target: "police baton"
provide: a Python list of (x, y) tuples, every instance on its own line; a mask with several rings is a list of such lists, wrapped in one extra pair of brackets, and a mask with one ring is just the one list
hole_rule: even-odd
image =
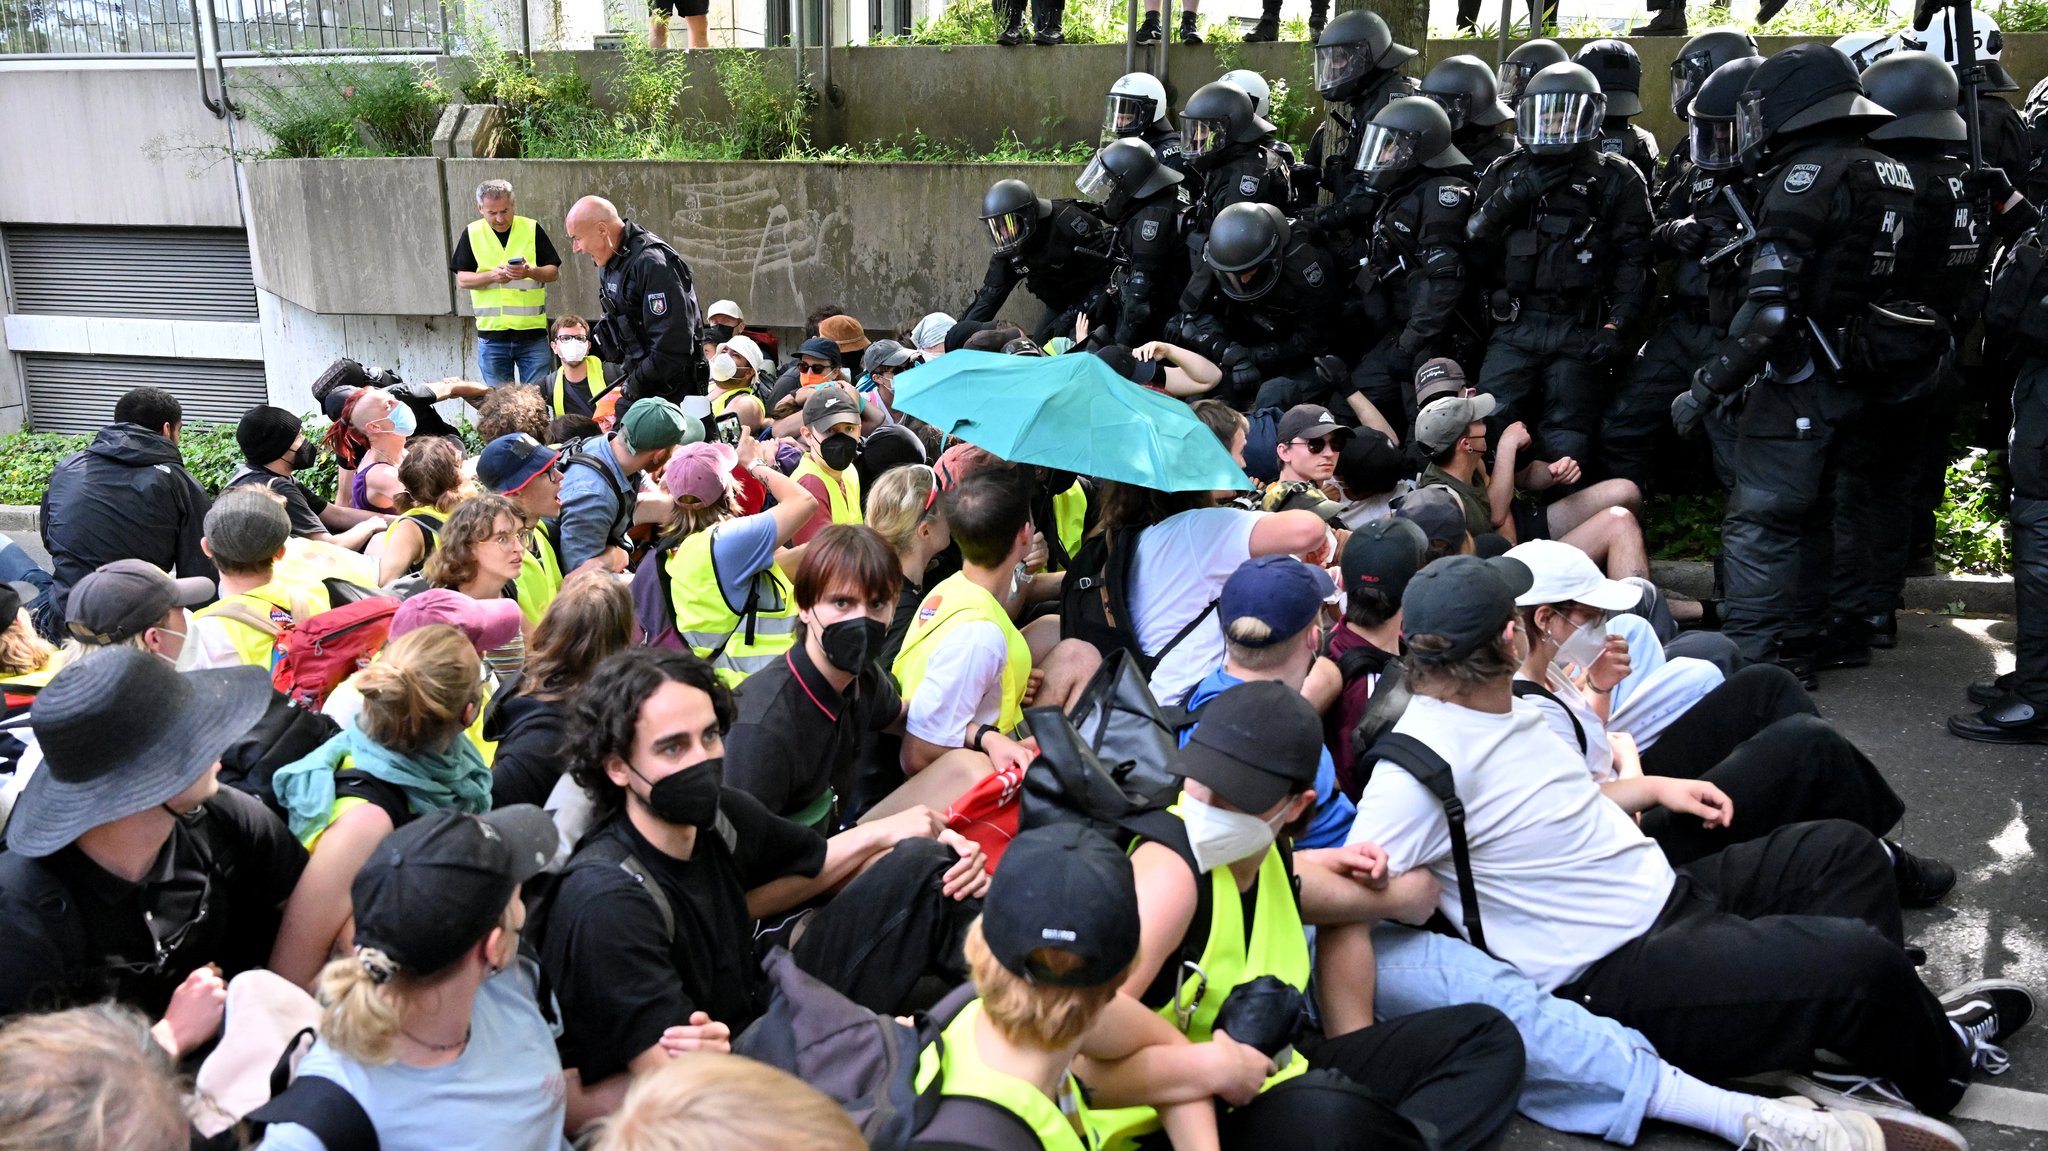
[(1913, 23), (1914, 32), (1924, 32), (1940, 9), (1951, 7), (1955, 10), (1949, 33), (1956, 38), (1956, 57), (1959, 63), (1958, 78), (1963, 93), (1970, 168), (1980, 171), (1984, 166), (1979, 110), (1980, 92), (1986, 81), (1986, 74), (1977, 57), (1977, 43), (1970, 0), (1918, 0)]

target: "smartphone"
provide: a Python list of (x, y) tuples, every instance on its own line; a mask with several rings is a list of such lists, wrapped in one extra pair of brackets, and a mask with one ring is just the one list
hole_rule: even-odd
[(736, 445), (744, 433), (743, 427), (737, 413), (727, 412), (717, 416), (714, 422), (715, 433), (718, 442), (728, 445)]
[(507, 259), (507, 265), (517, 268), (523, 268), (526, 263), (525, 258), (521, 256), (512, 256)]

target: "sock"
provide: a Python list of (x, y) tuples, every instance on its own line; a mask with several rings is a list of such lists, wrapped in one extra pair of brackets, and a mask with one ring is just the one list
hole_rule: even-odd
[(1667, 1063), (1662, 1063), (1645, 1116), (1708, 1132), (1732, 1144), (1741, 1144), (1745, 1137), (1744, 1120), (1755, 1108), (1759, 1101), (1757, 1097), (1714, 1087)]

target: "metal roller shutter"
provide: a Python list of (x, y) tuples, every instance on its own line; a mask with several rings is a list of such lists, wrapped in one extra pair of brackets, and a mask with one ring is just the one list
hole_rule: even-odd
[(93, 432), (108, 424), (119, 396), (136, 387), (151, 386), (168, 390), (180, 400), (187, 422), (236, 423), (248, 408), (267, 402), (264, 366), (254, 362), (60, 355), (31, 353), (20, 356), (30, 414), (35, 431), (72, 434)]
[(233, 229), (83, 227), (38, 227), (9, 225), (4, 232), (15, 313), (248, 322), (259, 320), (246, 235)]

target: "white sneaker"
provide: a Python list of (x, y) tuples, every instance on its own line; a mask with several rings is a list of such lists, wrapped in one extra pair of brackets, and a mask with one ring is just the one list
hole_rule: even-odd
[[(1891, 1091), (1884, 1081), (1832, 1075), (1821, 1077), (1793, 1076), (1785, 1084), (1802, 1095), (1776, 1100), (1763, 1100), (1752, 1121), (1760, 1128), (1768, 1125), (1765, 1114), (1777, 1107), (1794, 1113), (1794, 1134), (1803, 1129), (1797, 1125), (1823, 1117), (1839, 1120), (1856, 1131), (1854, 1139), (1868, 1138), (1873, 1129), (1877, 1134), (1875, 1141), (1866, 1145), (1877, 1151), (1968, 1151), (1968, 1143), (1959, 1131), (1935, 1118), (1920, 1113)], [(1834, 1148), (1835, 1143), (1764, 1142), (1758, 1146), (1774, 1148)], [(1838, 1144), (1843, 1147), (1866, 1147), (1861, 1141)], [(1813, 1097), (1825, 1096), (1829, 1106), (1824, 1109)]]
[(1883, 1133), (1875, 1119), (1857, 1112), (1826, 1112), (1810, 1101), (1796, 1096), (1778, 1100), (1760, 1098), (1756, 1107), (1744, 1120), (1745, 1138), (1738, 1151), (1888, 1151)]

